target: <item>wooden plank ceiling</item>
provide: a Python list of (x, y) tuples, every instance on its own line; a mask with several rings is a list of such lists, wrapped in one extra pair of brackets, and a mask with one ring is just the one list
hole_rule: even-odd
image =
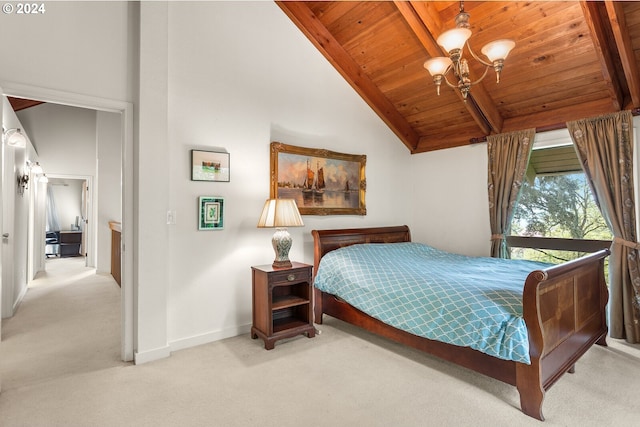
[[(469, 13), (472, 33), (469, 43), (476, 54), (489, 41), (505, 38), (513, 39), (517, 44), (506, 59), (499, 85), (492, 69), (483, 81), (472, 87), (468, 100), (464, 103), (460, 94), (444, 84), (438, 97), (431, 77), (422, 64), (428, 58), (447, 55), (435, 41), (442, 32), (455, 27), (454, 20), (460, 9), (460, 2), (402, 1), (278, 1), (279, 6), (394, 132), (412, 154), (469, 144), (488, 135), (533, 127), (541, 131), (564, 127), (566, 121), (640, 107), (640, 1), (601, 1), (560, 1), (524, 2), (510, 1), (464, 1), (464, 10)], [(463, 56), (469, 59), (472, 80), (483, 74), (484, 67), (472, 58), (465, 47)]]

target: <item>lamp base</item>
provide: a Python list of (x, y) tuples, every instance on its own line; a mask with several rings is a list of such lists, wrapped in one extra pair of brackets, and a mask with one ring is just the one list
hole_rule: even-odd
[(290, 268), (293, 266), (292, 265), (291, 261), (287, 260), (288, 261), (274, 261), (272, 265), (272, 267), (275, 269), (279, 269)]
[(277, 228), (274, 234), (272, 239), (272, 243), (274, 250), (276, 254), (276, 257), (272, 265), (273, 268), (288, 268), (293, 267), (288, 257), (288, 254), (292, 244), (292, 239), (286, 228)]

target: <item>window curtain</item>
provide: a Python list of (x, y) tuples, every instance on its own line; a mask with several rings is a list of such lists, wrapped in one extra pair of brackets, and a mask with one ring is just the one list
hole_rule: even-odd
[(535, 135), (535, 128), (510, 133), (488, 136), (488, 187), (491, 233), (491, 257), (510, 258), (510, 253), (507, 245), (505, 236), (510, 234), (510, 226), (514, 211), (526, 171)]
[(640, 343), (640, 273), (639, 246), (637, 242), (633, 180), (632, 114), (629, 110), (599, 117), (568, 122), (567, 126), (575, 145), (577, 154), (582, 164), (591, 186), (597, 203), (614, 236), (609, 263), (610, 292), (609, 311), (610, 335), (615, 338), (623, 338), (632, 343)]
[(46, 216), (46, 231), (60, 231), (60, 227), (57, 209), (54, 196), (51, 185), (47, 185), (47, 193)]

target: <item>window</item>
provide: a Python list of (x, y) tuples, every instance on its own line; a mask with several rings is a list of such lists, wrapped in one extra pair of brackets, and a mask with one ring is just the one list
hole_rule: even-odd
[(536, 245), (536, 238), (547, 237), (573, 240), (592, 240), (609, 241), (613, 237), (598, 208), (567, 131), (563, 130), (566, 136), (556, 133), (553, 138), (536, 136), (536, 140), (530, 159), (525, 180), (511, 225), (511, 235), (531, 237), (531, 242), (524, 247), (511, 247), (511, 258), (536, 260), (554, 263), (558, 263), (577, 258), (585, 254), (588, 250), (578, 251), (551, 249), (542, 249), (540, 245)]

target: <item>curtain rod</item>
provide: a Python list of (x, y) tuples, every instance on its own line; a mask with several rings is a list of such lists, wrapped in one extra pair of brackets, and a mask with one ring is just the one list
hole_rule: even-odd
[[(536, 133), (544, 132), (566, 128), (566, 123), (557, 123), (555, 124), (549, 125), (535, 128)], [(480, 137), (472, 138), (469, 140), (470, 144), (475, 144), (485, 142), (487, 141), (487, 136)], [(640, 116), (640, 108), (635, 108), (630, 111), (633, 116)]]

